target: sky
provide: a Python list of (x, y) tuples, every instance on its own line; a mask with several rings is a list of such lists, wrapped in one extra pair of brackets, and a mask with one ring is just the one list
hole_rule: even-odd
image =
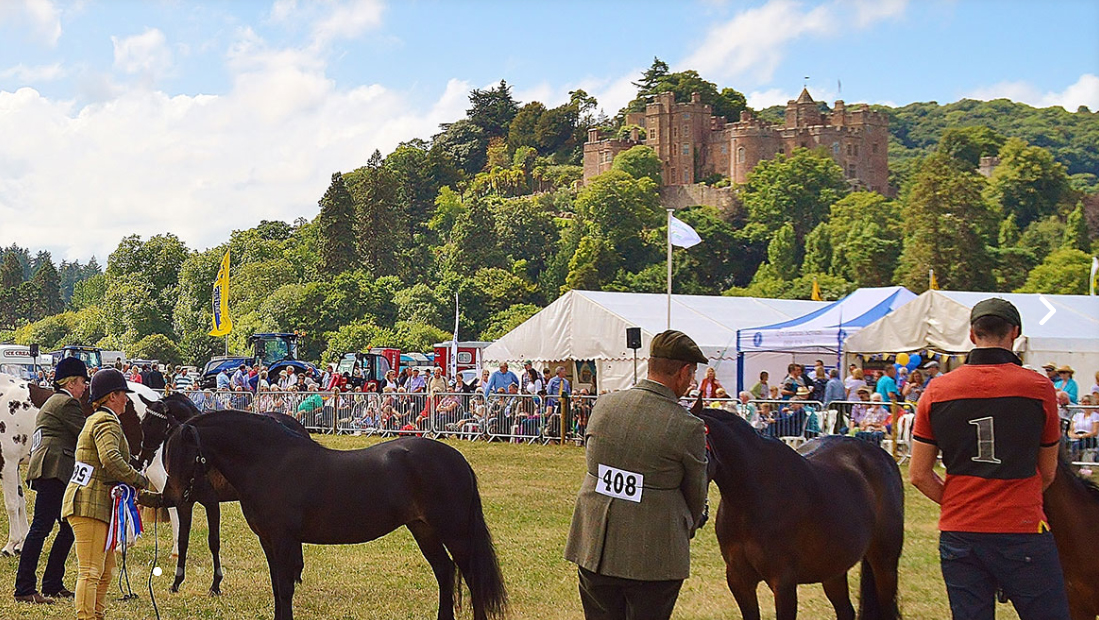
[(463, 117), (469, 91), (507, 80), (519, 102), (564, 103), (570, 90), (585, 89), (610, 116), (634, 96), (633, 82), (658, 56), (675, 70), (696, 69), (706, 79), (744, 92), (755, 109), (787, 102), (806, 84), (816, 100), (900, 104), (1006, 97), (1033, 105), (1099, 108), (1099, 3), (1092, 0), (698, 0), (694, 1), (302, 0), (192, 2), (184, 0), (0, 0), (0, 244), (49, 250), (56, 261), (98, 258), (101, 265), (124, 236), (174, 233), (196, 250), (227, 242), (231, 231), (253, 227), (264, 219), (313, 218), (333, 172), (360, 168), (376, 148), (385, 155), (404, 140), (432, 137), (440, 124)]

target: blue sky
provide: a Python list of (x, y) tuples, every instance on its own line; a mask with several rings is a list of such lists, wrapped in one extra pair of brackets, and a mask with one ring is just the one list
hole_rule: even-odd
[(1099, 108), (1099, 3), (1082, 0), (822, 0), (818, 1), (578, 2), (303, 0), (194, 2), (145, 0), (0, 0), (0, 147), (0, 243), (48, 249), (58, 258), (105, 257), (125, 234), (149, 235), (171, 231), (199, 250), (223, 242), (231, 230), (250, 227), (265, 218), (312, 218), (332, 172), (361, 166), (376, 147), (387, 153), (400, 141), (434, 134), (439, 123), (461, 117), (469, 90), (507, 79), (519, 100), (559, 104), (571, 89), (585, 88), (610, 115), (633, 96), (632, 80), (658, 56), (676, 69), (695, 68), (707, 79), (743, 91), (755, 108), (784, 102), (798, 93), (805, 77), (815, 98), (895, 104), (1004, 96), (1034, 105)]

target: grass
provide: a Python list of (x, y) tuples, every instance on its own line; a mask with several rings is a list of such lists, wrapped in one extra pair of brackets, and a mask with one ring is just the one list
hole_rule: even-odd
[[(574, 566), (561, 558), (576, 494), (584, 469), (583, 449), (574, 447), (536, 446), (452, 441), (477, 471), (487, 520), (494, 536), (511, 599), (511, 618), (547, 620), (582, 619)], [(371, 543), (349, 546), (305, 546), (304, 584), (298, 586), (294, 601), (297, 618), (346, 618), (422, 619), (436, 617), (437, 588), (430, 570), (409, 533), (403, 528)], [(164, 574), (153, 581), (162, 618), (257, 619), (274, 617), (267, 564), (257, 540), (244, 521), (238, 504), (223, 504), (222, 555), (225, 574), (221, 597), (206, 596), (212, 575), (203, 508), (196, 507), (186, 579), (179, 594), (168, 594), (175, 563), (170, 553), (170, 527), (159, 527), (160, 562)], [(939, 620), (950, 616), (938, 563), (936, 506), (906, 484), (906, 541), (900, 569), (901, 609), (906, 619)], [(724, 581), (724, 568), (711, 525), (706, 526), (692, 543), (692, 577), (685, 582), (673, 617), (679, 619), (732, 619), (741, 617)], [(151, 528), (128, 557), (132, 584), (140, 600), (119, 603), (117, 586), (112, 587), (107, 615), (112, 618), (154, 618), (146, 586), (153, 555)], [(1, 558), (0, 581), (8, 586), (0, 600), (0, 618), (72, 618), (72, 605), (34, 606), (13, 603), (12, 595), (17, 559)], [(799, 587), (799, 607), (803, 618), (835, 617), (819, 585)], [(377, 441), (355, 437), (323, 437), (321, 442), (336, 449), (360, 448)], [(760, 585), (760, 599), (765, 619), (774, 617), (773, 601), (767, 587)], [(75, 587), (75, 552), (70, 554), (66, 585)], [(1000, 618), (1018, 618), (1009, 606), (1000, 606)], [(715, 513), (720, 494), (712, 484), (710, 501)], [(0, 514), (0, 537), (7, 539), (7, 518)], [(857, 593), (857, 567), (851, 574), (851, 593)]]

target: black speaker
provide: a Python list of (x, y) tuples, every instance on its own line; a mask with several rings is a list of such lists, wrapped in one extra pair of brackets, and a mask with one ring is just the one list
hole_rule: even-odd
[(631, 349), (640, 349), (642, 345), (641, 336), (641, 329), (638, 327), (628, 327), (626, 330), (626, 346)]
[(29, 347), (29, 355), (33, 358), (38, 357), (40, 352), (40, 344), (30, 344)]

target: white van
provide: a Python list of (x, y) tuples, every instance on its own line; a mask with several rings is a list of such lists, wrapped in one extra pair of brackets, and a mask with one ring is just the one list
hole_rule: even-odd
[(36, 360), (31, 357), (29, 347), (21, 345), (2, 344), (0, 348), (0, 372), (18, 377), (25, 380), (33, 380), (35, 376), (35, 361), (39, 370), (49, 370), (52, 366), (52, 357), (48, 355), (39, 355)]

